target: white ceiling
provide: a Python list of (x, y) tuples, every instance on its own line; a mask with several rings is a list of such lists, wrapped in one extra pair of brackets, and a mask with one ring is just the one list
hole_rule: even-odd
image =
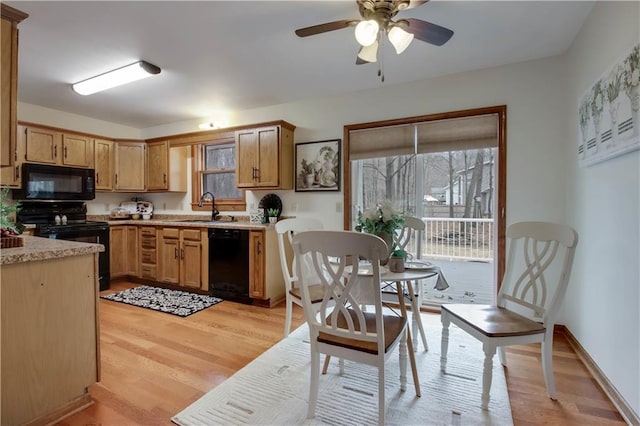
[[(455, 33), (449, 42), (439, 47), (415, 40), (403, 54), (397, 56), (389, 44), (384, 49), (384, 84), (377, 75), (377, 64), (354, 65), (358, 47), (351, 28), (300, 39), (294, 33), (294, 29), (336, 20), (359, 18), (356, 2), (352, 1), (206, 1), (189, 2), (171, 1), (107, 2), (85, 1), (10, 1), (6, 3), (31, 15), (20, 26), (19, 75), (19, 101), (139, 128), (208, 117), (219, 111), (238, 111), (304, 99), (344, 93), (561, 54), (569, 47), (592, 7), (593, 1), (432, 1), (414, 9), (401, 12), (396, 18), (415, 17), (452, 29)], [(158, 76), (89, 96), (76, 95), (71, 89), (70, 84), (138, 60), (143, 59), (160, 67), (163, 71)]]

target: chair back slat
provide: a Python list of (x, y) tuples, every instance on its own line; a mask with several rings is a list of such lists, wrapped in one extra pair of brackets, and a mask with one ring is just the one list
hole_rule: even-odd
[[(385, 339), (379, 339), (378, 335), (383, 335), (381, 302), (380, 295), (380, 259), (387, 255), (387, 246), (381, 238), (370, 234), (346, 231), (310, 231), (297, 234), (293, 239), (293, 249), (297, 256), (308, 256), (312, 261), (313, 272), (317, 276), (324, 291), (323, 299), (317, 310), (312, 309), (308, 286), (314, 284), (304, 277), (299, 281), (306, 318), (310, 328), (310, 334), (313, 339), (321, 332), (339, 337), (383, 344)], [(365, 313), (358, 296), (360, 291), (365, 291), (369, 294), (374, 294), (373, 311), (366, 311), (376, 316), (376, 332), (367, 331)], [(366, 275), (362, 275), (362, 261), (368, 261)], [(361, 262), (352, 262), (352, 259), (361, 259)], [(302, 265), (297, 264), (299, 274)]]
[(565, 294), (578, 237), (576, 232), (572, 228), (556, 224), (541, 222), (520, 222), (509, 227), (507, 231), (508, 247), (508, 255), (503, 282), (498, 297), (498, 305), (505, 307), (508, 301), (525, 309), (522, 313), (534, 319), (541, 319), (545, 324), (550, 317), (554, 318)]
[[(397, 230), (394, 235), (394, 246), (407, 252), (411, 252), (416, 254), (416, 258), (421, 258), (421, 249), (420, 244), (423, 239), (423, 234), (425, 230), (425, 223), (420, 218), (408, 216), (404, 216), (404, 226)], [(415, 247), (410, 247), (410, 243), (414, 243)]]
[[(292, 218), (282, 220), (276, 223), (275, 228), (277, 235), (281, 266), (285, 283), (285, 291), (288, 293), (295, 285), (298, 279), (296, 275), (296, 268), (297, 258), (295, 252), (291, 257), (292, 238), (297, 233), (312, 230), (318, 230), (323, 229), (323, 223), (314, 218)], [(309, 265), (305, 265), (304, 270), (310, 270)], [(307, 263), (305, 258), (303, 262)]]

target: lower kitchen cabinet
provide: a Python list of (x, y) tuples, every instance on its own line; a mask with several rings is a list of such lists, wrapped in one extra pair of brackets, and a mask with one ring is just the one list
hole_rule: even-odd
[(165, 227), (160, 229), (158, 261), (157, 269), (158, 273), (157, 280), (160, 282), (193, 288), (208, 289), (208, 270), (205, 261), (208, 257), (207, 232), (206, 228), (173, 228)]
[(139, 277), (139, 263), (138, 236), (138, 227), (133, 225), (124, 225), (122, 226), (110, 226), (110, 274), (112, 279), (125, 276)]
[(264, 251), (265, 245), (264, 239), (265, 239), (264, 231), (251, 231), (249, 238), (249, 248), (250, 252), (249, 256), (250, 274), (250, 286), (249, 291), (250, 297), (262, 299), (265, 297), (265, 282), (264, 278), (265, 260), (265, 255)]

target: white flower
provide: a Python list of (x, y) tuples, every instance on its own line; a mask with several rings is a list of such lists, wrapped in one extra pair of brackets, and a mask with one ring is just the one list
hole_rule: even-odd
[(386, 201), (380, 204), (380, 210), (382, 214), (383, 222), (387, 222), (393, 219), (393, 217), (398, 215), (399, 213), (395, 208), (392, 203)]
[(367, 210), (364, 212), (363, 213), (363, 219), (365, 220), (369, 220), (374, 221), (378, 219), (378, 215), (377, 208), (374, 207), (374, 208)]

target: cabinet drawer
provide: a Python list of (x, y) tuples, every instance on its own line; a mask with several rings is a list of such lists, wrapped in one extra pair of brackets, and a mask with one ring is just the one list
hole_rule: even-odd
[(200, 241), (201, 239), (201, 232), (198, 228), (198, 230), (188, 229), (183, 229), (183, 239), (185, 240), (196, 241)]
[(152, 265), (141, 265), (141, 278), (156, 280), (157, 277), (156, 272), (156, 266)]
[(143, 237), (150, 237), (155, 238), (156, 236), (156, 228), (147, 226), (143, 226), (141, 227), (140, 228), (140, 232)]
[(168, 239), (179, 239), (180, 230), (177, 228), (164, 228), (162, 232), (162, 234), (163, 238)]
[(141, 252), (141, 263), (155, 265), (156, 263), (156, 250), (154, 249), (142, 249)]
[(142, 236), (141, 243), (141, 247), (144, 249), (155, 249), (156, 247), (156, 240), (155, 236), (151, 237), (147, 236)]

